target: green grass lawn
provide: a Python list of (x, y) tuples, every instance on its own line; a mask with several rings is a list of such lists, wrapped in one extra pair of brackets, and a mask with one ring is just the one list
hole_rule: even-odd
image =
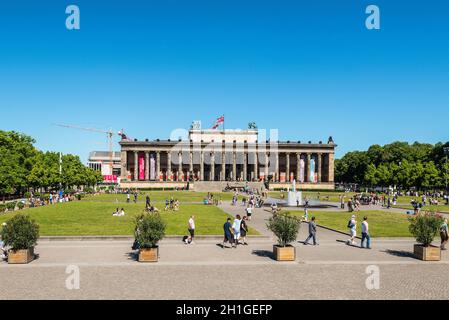
[[(165, 199), (169, 199), (172, 197), (178, 200), (182, 203), (193, 203), (202, 202), (207, 196), (207, 192), (179, 191), (150, 191), (143, 194), (139, 194), (138, 201), (144, 203), (147, 195), (149, 195), (152, 203), (159, 203), (157, 204), (165, 203)], [(127, 194), (101, 194), (96, 196), (90, 195), (83, 199), (83, 201), (94, 202), (114, 202), (125, 203), (127, 198)], [(220, 193), (212, 193), (216, 199), (221, 199), (224, 201), (231, 201), (233, 196), (233, 192), (226, 193), (222, 192)], [(131, 201), (134, 201), (134, 196), (131, 194)]]
[[(40, 225), (40, 236), (94, 236), (133, 235), (134, 229), (134, 217), (143, 211), (143, 204), (122, 204), (118, 205), (114, 203), (100, 202), (85, 202), (81, 201), (28, 209), (21, 211), (21, 213), (27, 214)], [(188, 234), (187, 228), (189, 217), (195, 214), (196, 226), (198, 235), (222, 235), (223, 231), (223, 225), (228, 217), (228, 215), (220, 209), (214, 206), (196, 205), (192, 204), (180, 205), (180, 211), (176, 212), (161, 212), (162, 217), (167, 223), (167, 235), (184, 235)], [(121, 208), (123, 207), (126, 213), (126, 217), (113, 217), (112, 214), (117, 207)], [(11, 218), (12, 214), (0, 215), (0, 224)], [(257, 231), (250, 229), (250, 235), (259, 235)]]
[[(358, 225), (357, 226), (357, 230), (359, 237), (361, 234), (361, 225), (364, 216), (367, 216), (370, 227), (370, 233), (372, 237), (410, 237), (412, 236), (409, 231), (409, 223), (406, 214), (392, 212), (378, 211), (364, 211), (356, 213)], [(349, 232), (347, 226), (352, 214), (347, 212), (326, 212), (323, 211), (319, 212), (309, 212), (309, 217), (315, 216), (317, 220), (317, 224), (321, 225), (340, 231), (348, 233)], [(302, 216), (304, 212), (289, 212), (293, 215)]]

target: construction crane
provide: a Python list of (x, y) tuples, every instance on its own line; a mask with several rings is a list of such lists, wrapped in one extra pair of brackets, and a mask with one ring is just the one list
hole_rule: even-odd
[(107, 136), (109, 147), (109, 158), (110, 174), (113, 175), (113, 142), (114, 132), (111, 130), (107, 131), (99, 129), (93, 128), (87, 128), (73, 125), (59, 124), (55, 124), (55, 125), (60, 127), (74, 129), (91, 132), (106, 134)]

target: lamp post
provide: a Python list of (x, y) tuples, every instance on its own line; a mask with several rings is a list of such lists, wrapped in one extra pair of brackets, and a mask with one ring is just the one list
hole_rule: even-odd
[(443, 150), (446, 157), (446, 175), (445, 179), (446, 189), (446, 204), (449, 204), (448, 186), (448, 163), (449, 147), (444, 147)]

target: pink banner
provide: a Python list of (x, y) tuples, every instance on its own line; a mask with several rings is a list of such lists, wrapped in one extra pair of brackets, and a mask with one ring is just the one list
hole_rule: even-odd
[(139, 180), (145, 180), (145, 155), (143, 154), (139, 154)]

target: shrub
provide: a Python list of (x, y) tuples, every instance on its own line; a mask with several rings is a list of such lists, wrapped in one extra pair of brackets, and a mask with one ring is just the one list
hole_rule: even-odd
[(22, 201), (21, 201), (17, 203), (17, 206), (19, 210), (20, 210), (24, 209), (25, 205)]
[(271, 218), (267, 224), (268, 229), (274, 233), (278, 240), (278, 246), (285, 247), (291, 243), (296, 241), (297, 239), (301, 223), (300, 219), (299, 219), (288, 214), (279, 214)]
[(8, 210), (9, 211), (14, 211), (17, 204), (17, 202), (14, 201), (6, 203), (6, 207)]
[(138, 244), (140, 248), (147, 249), (153, 248), (157, 247), (159, 241), (163, 239), (165, 235), (166, 225), (159, 214), (143, 214), (136, 217), (135, 239)]
[(0, 214), (5, 212), (6, 210), (6, 205), (4, 204), (0, 204)]
[(84, 192), (88, 194), (92, 194), (94, 193), (94, 189), (90, 187), (86, 187), (85, 189), (84, 187)]
[(3, 227), (0, 233), (5, 246), (10, 246), (12, 250), (26, 250), (36, 245), (37, 241), (39, 237), (39, 226), (32, 220), (26, 215), (18, 214), (6, 222), (6, 226)]
[(29, 198), (31, 198), (31, 193), (29, 192), (25, 192), (24, 195), (24, 197), (28, 199)]
[(430, 246), (438, 232), (444, 220), (443, 216), (430, 212), (425, 212), (409, 218), (410, 224), (409, 229), (412, 235), (416, 238), (417, 242), (421, 244), (425, 247)]

